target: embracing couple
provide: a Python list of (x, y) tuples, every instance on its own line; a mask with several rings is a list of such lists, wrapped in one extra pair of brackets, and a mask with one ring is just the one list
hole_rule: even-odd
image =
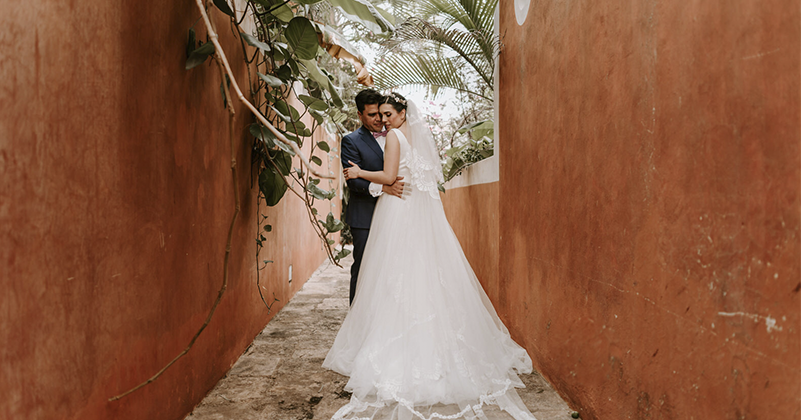
[[(345, 222), (350, 225), (354, 240), (354, 262), (351, 273), (351, 307), (322, 366), (350, 377), (345, 389), (352, 392), (351, 400), (334, 415), (335, 419), (503, 419), (534, 420), (514, 389), (524, 387), (517, 373), (530, 373), (533, 365), (525, 350), (513, 341), (474, 274), (446, 218), (439, 195), (438, 184), (443, 181), (441, 164), (432, 134), (416, 105), (394, 92), (385, 96), (369, 88), (356, 95), (357, 110), (363, 126), (342, 139), (341, 156), (351, 196)], [(384, 126), (387, 130), (385, 138), (379, 134)]]

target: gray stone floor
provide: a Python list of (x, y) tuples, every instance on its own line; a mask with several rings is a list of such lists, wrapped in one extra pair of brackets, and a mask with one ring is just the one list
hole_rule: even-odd
[[(256, 338), (227, 374), (185, 420), (256, 420), (329, 419), (349, 398), (349, 394), (343, 390), (348, 378), (320, 367), (347, 312), (350, 256), (340, 268), (328, 262), (323, 263), (297, 294), (274, 318)], [(520, 396), (538, 420), (571, 420), (570, 408), (538, 373), (521, 376), (527, 388), (519, 391)]]

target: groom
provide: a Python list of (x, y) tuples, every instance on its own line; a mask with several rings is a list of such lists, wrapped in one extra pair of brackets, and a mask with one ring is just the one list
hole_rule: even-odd
[[(348, 160), (369, 171), (383, 171), (383, 151), (386, 140), (386, 132), (383, 132), (384, 123), (378, 109), (382, 95), (372, 89), (365, 89), (358, 93), (355, 98), (359, 118), (363, 125), (355, 131), (343, 137), (341, 143), (341, 159), (343, 168), (350, 167)], [(399, 181), (403, 178), (399, 176), (395, 183), (390, 186), (372, 183), (360, 178), (348, 180), (349, 198), (345, 221), (350, 227), (353, 239), (354, 248), (353, 252), (354, 260), (351, 270), (350, 289), (350, 304), (352, 305), (355, 294), (358, 275), (368, 235), (373, 213), (378, 197), (384, 192), (395, 196), (402, 197), (404, 182)]]

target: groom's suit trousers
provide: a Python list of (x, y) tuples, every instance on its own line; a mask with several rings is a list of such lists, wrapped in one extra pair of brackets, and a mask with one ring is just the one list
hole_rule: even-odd
[[(368, 236), (373, 212), (378, 198), (372, 196), (369, 191), (370, 182), (364, 179), (358, 178), (348, 180), (347, 184), (350, 192), (350, 197), (347, 208), (347, 212), (344, 216), (344, 222), (350, 226), (353, 238), (354, 246), (353, 256), (354, 262), (351, 269), (350, 298), (351, 305), (355, 296), (356, 286), (360, 266)], [(383, 167), (383, 150), (369, 130), (364, 127), (361, 127), (355, 131), (343, 137), (341, 143), (341, 159), (343, 169), (351, 166), (349, 161), (359, 165), (362, 169), (370, 171), (381, 171)]]
[(369, 229), (359, 228), (351, 228), (351, 232), (353, 239), (353, 246), (354, 244), (353, 255), (354, 261), (351, 267), (350, 292), (350, 304), (352, 306), (355, 295), (359, 271), (361, 263), (369, 233)]

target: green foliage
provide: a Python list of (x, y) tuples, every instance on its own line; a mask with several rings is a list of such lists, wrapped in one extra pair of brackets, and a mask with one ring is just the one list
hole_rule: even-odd
[(273, 167), (267, 167), (260, 172), (258, 182), (260, 191), (265, 201), (266, 205), (270, 206), (274, 206), (278, 204), (285, 193), (288, 187), (283, 177), (277, 169)]
[(304, 17), (295, 17), (289, 23), (285, 31), (285, 36), (289, 45), (292, 47), (293, 51), (298, 58), (306, 60), (310, 60), (315, 59), (319, 48), (317, 34), (310, 21)]
[(261, 50), (262, 53), (265, 54), (273, 49), (269, 45), (258, 40), (258, 38), (243, 32), (239, 32), (242, 37), (248, 44)]
[(338, 232), (344, 228), (344, 223), (339, 220), (337, 220), (331, 212), (329, 212), (325, 221), (321, 220), (318, 220), (319, 223), (323, 225), (326, 230), (331, 233)]
[(330, 152), (330, 148), (328, 144), (325, 142), (321, 141), (317, 143), (318, 148), (319, 148), (325, 152), (327, 153)]
[[(255, 80), (250, 89), (251, 100), (259, 111), (282, 135), (302, 148), (315, 131), (324, 127), (330, 132), (344, 133), (352, 123), (348, 119), (356, 114), (340, 99), (341, 81), (353, 76), (342, 72), (340, 66), (328, 56), (319, 44), (320, 40), (327, 42), (341, 37), (336, 30), (323, 23), (314, 21), (310, 13), (322, 0), (299, 0), (291, 2), (280, 0), (247, 0), (244, 17), (252, 19), (255, 29), (252, 33), (243, 31), (234, 11), (226, 0), (212, 0), (216, 8), (231, 18), (230, 22), (241, 37), (250, 80)], [(316, 220), (317, 211), (314, 207), (315, 200), (332, 200), (336, 195), (336, 190), (322, 188), (319, 180), (292, 163), (298, 157), (292, 147), (280, 140), (272, 130), (259, 123), (252, 123), (248, 130), (253, 137), (253, 164), (257, 171), (260, 199), (268, 206), (276, 206), (289, 189), (304, 201), (311, 220)], [(364, 0), (326, 0), (350, 20), (364, 26), (368, 31), (384, 32), (393, 30), (391, 16)], [(215, 53), (213, 44), (208, 42), (197, 45), (195, 29), (190, 29), (186, 52), (186, 68), (191, 69), (200, 65)], [(319, 234), (328, 246), (329, 256), (336, 262), (349, 252), (331, 252), (330, 245), (334, 242), (326, 236), (341, 231), (345, 225), (330, 213), (327, 218), (314, 224)], [(311, 143), (310, 162), (320, 167), (324, 160), (314, 154), (317, 149), (329, 154), (331, 147), (324, 140)], [(264, 245), (264, 233), (272, 231), (272, 225), (266, 225), (257, 235), (258, 250)], [(255, 51), (248, 51), (245, 46), (255, 47)], [(224, 84), (219, 87), (224, 98)]]
[(471, 123), (460, 128), (457, 133), (461, 134), (470, 133), (472, 139), (482, 140), (485, 136), (491, 140), (494, 138), (494, 122), (491, 120), (484, 120)]
[[(382, 42), (384, 50), (373, 71), (373, 76), (378, 87), (388, 89), (404, 86), (415, 85), (425, 87), (431, 96), (436, 96), (444, 89), (452, 89), (457, 92), (463, 112), (461, 122), (455, 125), (473, 125), (458, 131), (444, 127), (451, 135), (438, 134), (438, 144), (449, 152), (444, 175), (448, 179), (459, 173), (466, 166), (492, 154), (492, 122), (483, 121), (491, 116), (494, 78), (493, 74), (497, 55), (500, 50), (500, 40), (494, 33), (494, 15), (498, 0), (393, 0), (394, 9), (399, 18), (403, 20), (391, 37)], [(459, 136), (468, 133), (472, 139), (464, 143)]]
[(445, 182), (460, 174), (464, 168), (474, 163), (492, 156), (494, 154), (492, 141), (486, 137), (482, 139), (477, 141), (473, 140), (463, 145), (449, 149), (446, 153), (447, 157), (446, 163), (443, 167)]
[[(186, 61), (185, 68), (188, 70), (198, 66), (204, 62), (209, 57), (215, 52), (215, 47), (211, 42), (207, 42), (192, 51), (188, 57)], [(194, 34), (192, 31), (190, 34), (190, 42), (194, 42)]]
[(330, 4), (338, 8), (346, 18), (360, 23), (370, 31), (375, 33), (386, 32), (390, 32), (395, 29), (393, 25), (387, 18), (388, 13), (379, 11), (379, 9), (366, 0), (329, 0)]
[(218, 9), (227, 15), (231, 17), (235, 17), (234, 13), (233, 12), (228, 4), (226, 0), (213, 0), (213, 2)]
[(333, 104), (337, 107), (343, 107), (344, 105), (335, 86), (334, 86), (332, 82), (319, 68), (317, 62), (310, 60), (300, 60), (301, 63), (307, 71), (309, 78), (306, 83), (314, 82), (317, 86), (321, 86), (329, 92)]
[(281, 87), (284, 83), (281, 79), (275, 76), (271, 75), (265, 75), (257, 72), (258, 77), (262, 79), (268, 86), (275, 88)]
[(499, 42), (493, 31), (494, 15), (498, 0), (397, 0), (396, 9), (406, 19), (385, 43), (384, 59), (378, 62), (373, 74), (378, 86), (382, 88), (392, 88), (409, 85), (422, 85), (429, 88), (430, 93), (436, 94), (439, 88), (446, 87), (471, 94), (478, 100), (491, 101), (492, 93), (494, 64), (499, 48)]

